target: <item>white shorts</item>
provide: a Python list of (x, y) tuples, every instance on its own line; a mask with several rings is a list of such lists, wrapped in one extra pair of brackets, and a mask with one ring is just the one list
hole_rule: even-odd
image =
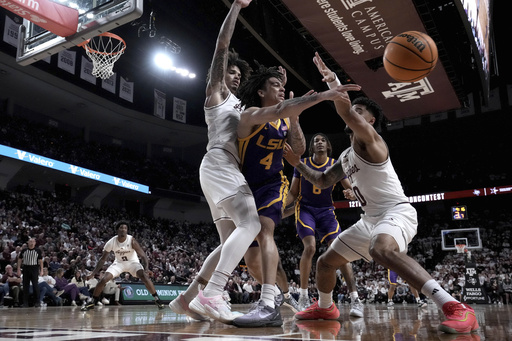
[(121, 273), (125, 272), (129, 272), (132, 276), (137, 277), (137, 271), (142, 270), (144, 269), (142, 265), (139, 261), (125, 261), (121, 263), (119, 263), (115, 262), (109, 266), (106, 272), (108, 272), (112, 274), (114, 278), (118, 277)]
[(240, 171), (239, 166), (233, 155), (221, 149), (212, 149), (204, 156), (200, 168), (200, 182), (202, 190), (209, 205), (214, 222), (223, 219), (231, 219), (227, 213), (222, 209), (222, 201), (233, 197), (239, 192), (253, 195), (244, 177)]
[(362, 214), (360, 220), (340, 234), (331, 245), (331, 248), (350, 262), (361, 259), (363, 259), (368, 262), (373, 260), (369, 253), (370, 243), (374, 236), (381, 234), (386, 234), (392, 236), (398, 244), (400, 252), (407, 253), (407, 247), (417, 233), (417, 213), (414, 207), (409, 204), (399, 204), (388, 210), (380, 216), (372, 217)]

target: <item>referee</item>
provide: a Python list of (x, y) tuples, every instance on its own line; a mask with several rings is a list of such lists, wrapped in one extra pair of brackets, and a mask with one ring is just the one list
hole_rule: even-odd
[(21, 276), (21, 269), (23, 269), (23, 296), (24, 302), (23, 307), (28, 307), (30, 283), (32, 283), (34, 295), (34, 307), (40, 307), (40, 301), (41, 301), (38, 283), (38, 278), (43, 272), (43, 263), (41, 250), (35, 248), (36, 242), (35, 238), (30, 238), (27, 243), (28, 247), (27, 249), (22, 250), (18, 258), (17, 265), (17, 272), (18, 276)]

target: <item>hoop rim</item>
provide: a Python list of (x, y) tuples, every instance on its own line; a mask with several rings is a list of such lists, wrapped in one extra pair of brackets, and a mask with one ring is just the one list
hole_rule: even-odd
[(466, 248), (466, 244), (455, 244), (455, 246), (457, 250), (458, 253), (464, 253), (468, 251), (467, 246)]
[(127, 45), (123, 38), (113, 33), (109, 32), (104, 32), (94, 37), (101, 36), (108, 37), (118, 40), (124, 45), (121, 51), (115, 52), (110, 52), (98, 51), (94, 49), (93, 49), (87, 45), (93, 37), (77, 45), (77, 46), (82, 47), (87, 51), (98, 54), (109, 55), (115, 55), (121, 53), (123, 53), (127, 46)]

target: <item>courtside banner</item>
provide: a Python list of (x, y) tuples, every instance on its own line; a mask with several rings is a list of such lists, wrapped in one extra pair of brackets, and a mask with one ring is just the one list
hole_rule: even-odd
[(47, 0), (0, 0), (0, 6), (19, 16), (24, 18), (39, 26), (60, 36), (65, 37), (75, 34), (78, 27), (78, 21), (79, 15), (78, 10)]
[(0, 145), (0, 155), (45, 167), (83, 177), (132, 190), (148, 194), (150, 193), (148, 186), (116, 177), (63, 162), (55, 160), (42, 156), (28, 152), (22, 150)]
[[(455, 199), (481, 197), (492, 196), (504, 194), (512, 194), (512, 186), (497, 186), (493, 187), (489, 187), (479, 188), (457, 191), (435, 193), (409, 196), (409, 202), (412, 204)], [(360, 202), (356, 200), (354, 201), (339, 201), (333, 203), (336, 209), (346, 208), (352, 208), (361, 207)]]
[(302, 24), (318, 41), (348, 75), (353, 82), (362, 86), (362, 91), (381, 105), (387, 118), (392, 121), (409, 117), (413, 117), (460, 108), (460, 103), (442, 64), (438, 62), (432, 73), (420, 81), (408, 83), (400, 83), (392, 79), (382, 66), (382, 58), (386, 46), (393, 37), (405, 31), (426, 31), (418, 14), (412, 0), (309, 0), (283, 0), (283, 2)]
[[(121, 285), (122, 291), (121, 299), (123, 304), (127, 304), (146, 303), (155, 301), (153, 297), (143, 283), (118, 283)], [(177, 285), (163, 284), (154, 284), (156, 291), (158, 295), (162, 301), (171, 301), (178, 297), (179, 293), (185, 292), (188, 286)]]

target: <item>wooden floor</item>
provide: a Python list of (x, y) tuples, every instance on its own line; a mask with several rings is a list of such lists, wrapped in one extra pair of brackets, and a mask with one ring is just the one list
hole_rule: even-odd
[[(383, 340), (409, 341), (414, 340), (499, 340), (512, 340), (512, 305), (474, 305), (480, 328), (478, 332), (470, 335), (449, 335), (438, 332), (437, 327), (444, 317), (435, 305), (430, 304), (425, 308), (420, 309), (413, 305), (396, 305), (391, 308), (381, 304), (366, 304), (364, 318), (348, 318), (348, 305), (340, 307), (341, 316), (338, 321), (299, 321), (293, 319), (293, 312), (285, 306), (281, 308), (284, 324), (278, 328), (238, 328), (215, 321), (207, 322), (190, 321), (183, 315), (177, 315), (168, 308), (159, 311), (154, 305), (120, 306), (111, 306), (97, 307), (94, 311), (81, 312), (79, 307), (13, 308), (0, 308), (0, 341), (18, 339), (28, 339), (57, 341), (70, 340), (128, 340), (209, 341), (296, 340)], [(249, 305), (234, 305), (231, 310), (245, 313), (249, 309)]]

